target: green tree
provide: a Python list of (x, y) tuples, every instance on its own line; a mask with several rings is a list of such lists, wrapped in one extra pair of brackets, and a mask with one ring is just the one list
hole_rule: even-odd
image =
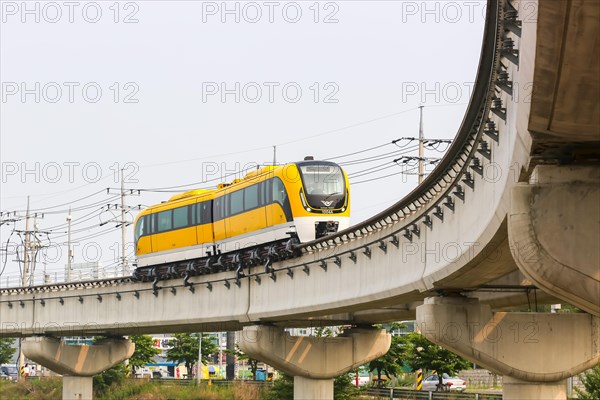
[(0, 338), (0, 364), (9, 363), (11, 360), (16, 350), (14, 347), (14, 343), (15, 339), (11, 338)]
[[(93, 381), (93, 387), (96, 392), (101, 394), (105, 392), (112, 384), (119, 385), (126, 379), (128, 370), (126, 364), (122, 362), (105, 371), (101, 373), (94, 376)], [(96, 336), (93, 340), (93, 344), (96, 344), (107, 338), (104, 336)]]
[(293, 400), (293, 377), (289, 375), (284, 373), (280, 373), (278, 378), (274, 381), (273, 385), (269, 390), (265, 396), (265, 400)]
[[(404, 336), (392, 336), (390, 348), (386, 354), (366, 364), (369, 373), (373, 373), (375, 370), (377, 374), (377, 382), (380, 386), (382, 382), (382, 374), (385, 374), (387, 378), (397, 377), (401, 370), (403, 359), (403, 355), (405, 344)], [(405, 328), (405, 325), (397, 323), (393, 323), (386, 329), (390, 332), (401, 328)]]
[(585, 390), (575, 387), (575, 391), (577, 392), (577, 396), (579, 400), (595, 400), (600, 399), (600, 364), (598, 364), (589, 371), (583, 374), (581, 381), (585, 389)]
[(378, 385), (381, 385), (383, 373), (389, 380), (393, 377), (397, 377), (400, 372), (402, 367), (404, 338), (401, 336), (392, 336), (391, 343), (389, 351), (384, 355), (368, 363), (367, 368), (370, 373), (376, 372)]
[(333, 326), (335, 327), (316, 327), (314, 331), (315, 337), (332, 337), (337, 336), (341, 333), (343, 332), (342, 328), (338, 326), (337, 327)]
[(256, 380), (256, 372), (257, 374), (259, 360), (249, 357), (248, 355), (242, 352), (237, 343), (236, 343), (234, 351), (224, 350), (225, 354), (230, 354), (236, 357), (240, 361), (247, 360), (250, 367), (253, 378), (253, 380)]
[(352, 377), (347, 374), (339, 376), (334, 379), (334, 400), (346, 400), (355, 399), (359, 395), (360, 391), (352, 382)]
[(459, 356), (433, 343), (417, 332), (413, 332), (406, 335), (407, 344), (404, 353), (406, 360), (413, 370), (422, 369), (428, 371), (436, 370), (439, 379), (438, 388), (444, 390), (442, 374), (446, 373), (450, 375), (454, 375), (461, 370), (470, 368), (470, 362)]
[(154, 342), (153, 337), (146, 335), (133, 335), (128, 338), (135, 344), (135, 350), (132, 356), (129, 360), (129, 366), (131, 370), (132, 376), (135, 375), (136, 370), (141, 367), (149, 363), (152, 363), (154, 357), (160, 353), (160, 349), (158, 349), (153, 346)]
[(106, 392), (110, 387), (114, 385), (119, 386), (124, 382), (127, 376), (128, 368), (123, 362), (116, 365), (109, 369), (104, 371), (100, 374), (94, 375), (93, 380), (93, 387), (96, 394), (101, 394)]
[[(170, 340), (167, 345), (170, 347), (167, 351), (167, 360), (181, 363), (183, 361), (188, 371), (188, 375), (192, 370), (192, 366), (198, 361), (199, 343), (199, 334), (195, 333), (184, 333), (180, 334), (175, 334), (173, 339)], [(209, 357), (217, 351), (217, 346), (208, 337), (202, 336), (202, 364), (207, 363)]]

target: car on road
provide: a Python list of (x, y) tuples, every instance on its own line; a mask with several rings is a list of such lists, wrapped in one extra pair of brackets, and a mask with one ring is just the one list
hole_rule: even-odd
[(17, 365), (12, 365), (6, 364), (0, 366), (0, 378), (2, 379), (13, 380), (17, 380), (18, 376), (18, 370), (16, 366)]
[(466, 388), (466, 381), (460, 378), (456, 377), (451, 377), (446, 373), (442, 373), (442, 387), (439, 387), (439, 377), (437, 374), (433, 374), (424, 379), (422, 389), (424, 391), (454, 391), (463, 392)]
[(152, 374), (152, 378), (155, 379), (173, 379), (175, 378), (167, 373), (168, 372), (162, 371), (153, 371)]

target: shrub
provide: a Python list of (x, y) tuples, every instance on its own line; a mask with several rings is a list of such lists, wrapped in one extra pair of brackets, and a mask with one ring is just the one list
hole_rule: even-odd
[(600, 399), (600, 363), (590, 370), (582, 375), (582, 381), (585, 391), (575, 387), (575, 391), (576, 391), (580, 400), (595, 400)]

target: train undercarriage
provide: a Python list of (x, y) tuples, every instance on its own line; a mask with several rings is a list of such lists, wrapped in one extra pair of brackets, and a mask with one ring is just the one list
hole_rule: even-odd
[(137, 268), (132, 275), (132, 280), (142, 282), (153, 282), (155, 288), (159, 281), (169, 280), (178, 278), (183, 279), (186, 286), (192, 286), (189, 282), (190, 277), (229, 271), (235, 271), (237, 284), (245, 276), (248, 268), (258, 266), (264, 266), (266, 273), (273, 272), (272, 263), (278, 261), (294, 258), (300, 255), (298, 238), (291, 238), (252, 247), (190, 260), (186, 260)]

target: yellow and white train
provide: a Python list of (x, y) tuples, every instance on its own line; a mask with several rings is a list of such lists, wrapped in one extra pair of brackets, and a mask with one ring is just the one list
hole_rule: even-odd
[(169, 201), (147, 208), (138, 215), (135, 222), (135, 249), (138, 267), (134, 274), (134, 278), (145, 281), (189, 276), (229, 269), (241, 270), (246, 266), (265, 264), (293, 256), (295, 244), (307, 242), (349, 227), (350, 201), (350, 191), (347, 176), (340, 166), (332, 162), (316, 161), (307, 156), (304, 161), (278, 166), (267, 166), (247, 174), (241, 179), (235, 179), (232, 183), (220, 184), (213, 190), (194, 190), (173, 196)]

